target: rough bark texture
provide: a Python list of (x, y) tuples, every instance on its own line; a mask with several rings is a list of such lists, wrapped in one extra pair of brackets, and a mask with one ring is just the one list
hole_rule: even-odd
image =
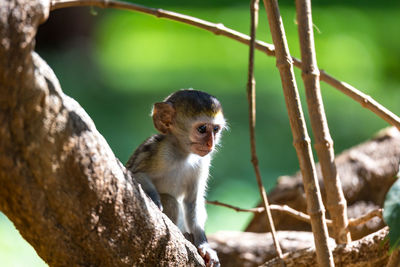
[(183, 236), (179, 231), (150, 201), (115, 156), (86, 113), (74, 100), (63, 94), (58, 81), (53, 72), (41, 58), (33, 52), (36, 29), (48, 16), (49, 3), (45, 1), (17, 0), (4, 1), (0, 2), (0, 210), (4, 212), (24, 237), (50, 266), (135, 266), (139, 265), (160, 266), (201, 266), (203, 262), (196, 250)]
[[(387, 227), (362, 239), (346, 244), (342, 244), (335, 247), (333, 251), (333, 255), (335, 263), (335, 266), (352, 267), (384, 267), (388, 261), (389, 256), (388, 253), (389, 243), (384, 241), (386, 237), (387, 239), (388, 229)], [(315, 249), (310, 248), (308, 249), (300, 250), (288, 253), (284, 255), (284, 260), (287, 267), (317, 267), (317, 265)], [(270, 267), (281, 267), (279, 260), (275, 258), (261, 266)]]
[[(348, 214), (349, 218), (355, 218), (373, 209), (382, 207), (386, 193), (395, 180), (395, 177), (399, 170), (400, 158), (400, 133), (395, 127), (390, 127), (385, 129), (376, 135), (373, 139), (345, 151), (336, 157), (337, 170), (340, 177), (345, 197), (348, 203)], [(269, 195), (270, 202), (274, 204), (284, 204), (301, 211), (306, 212), (306, 203), (300, 171), (298, 173), (291, 177), (285, 176), (279, 178), (278, 184), (275, 188)], [(310, 231), (310, 225), (283, 214), (272, 211), (277, 229), (282, 230)], [(355, 240), (374, 232), (383, 227), (384, 225), (381, 219), (375, 218), (366, 224), (350, 228), (352, 239)], [(265, 232), (265, 225), (261, 216), (256, 215), (245, 230), (253, 232)], [(317, 171), (323, 195), (323, 199), (325, 202), (325, 189), (321, 180), (322, 178), (319, 164), (317, 164)]]
[[(237, 267), (252, 267), (259, 266), (267, 261), (272, 259), (277, 256), (271, 235), (271, 233), (261, 233), (239, 232), (224, 231), (222, 232), (218, 232), (210, 236), (209, 239), (210, 245), (217, 250), (222, 266)], [(283, 253), (310, 248), (314, 246), (314, 241), (313, 234), (310, 232), (279, 231), (277, 234)], [(334, 246), (335, 242), (332, 238), (329, 241), (330, 245)]]

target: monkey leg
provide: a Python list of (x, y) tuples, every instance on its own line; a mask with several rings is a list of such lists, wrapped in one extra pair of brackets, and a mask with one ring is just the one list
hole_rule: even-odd
[(142, 188), (146, 193), (152, 200), (157, 206), (161, 211), (163, 211), (163, 207), (160, 200), (160, 197), (154, 185), (151, 181), (146, 173), (137, 173), (133, 175), (135, 176), (134, 177), (139, 183), (142, 187)]
[(183, 212), (180, 201), (179, 203), (176, 198), (168, 194), (160, 194), (161, 204), (162, 202), (163, 207), (163, 211), (169, 218), (174, 224), (176, 224), (181, 231), (183, 233), (187, 232), (184, 221), (184, 219)]
[(180, 205), (178, 201), (172, 196), (168, 194), (160, 194), (161, 204), (162, 202), (163, 207), (163, 211), (169, 218), (169, 219), (177, 225), (179, 216), (180, 209), (179, 206)]

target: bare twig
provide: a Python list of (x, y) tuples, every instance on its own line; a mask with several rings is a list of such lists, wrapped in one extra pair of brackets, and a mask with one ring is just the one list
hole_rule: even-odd
[(342, 82), (336, 79), (321, 69), (321, 80), (327, 83), (345, 94), (361, 104), (363, 107), (368, 109), (383, 119), (390, 124), (396, 127), (400, 132), (400, 118), (396, 115), (380, 104), (370, 96), (365, 94), (354, 87), (344, 82)]
[(376, 217), (383, 219), (383, 209), (375, 209), (357, 218), (353, 218), (349, 219), (349, 226), (355, 226), (363, 224), (367, 222), (373, 218)]
[[(271, 211), (281, 212), (305, 222), (311, 223), (310, 216), (307, 214), (296, 210), (286, 205), (282, 205), (270, 204), (269, 206)], [(382, 218), (384, 216), (382, 215), (383, 209), (377, 209), (369, 212), (357, 218), (349, 219), (349, 226), (355, 226), (363, 224), (367, 222), (373, 218), (376, 217)], [(207, 204), (210, 204), (224, 207), (232, 209), (238, 212), (243, 212), (260, 213), (264, 212), (265, 208), (263, 207), (259, 207), (248, 209), (238, 207), (228, 204), (217, 201), (207, 201)], [(328, 227), (332, 227), (333, 223), (331, 219), (326, 219), (326, 223)]]
[(323, 179), (326, 188), (327, 206), (331, 217), (333, 221), (333, 230), (336, 243), (341, 244), (349, 243), (351, 239), (350, 233), (348, 228), (347, 207), (347, 203), (342, 190), (341, 182), (337, 173), (334, 157), (333, 141), (330, 134), (321, 95), (319, 78), (320, 74), (318, 69), (314, 43), (313, 25), (311, 11), (311, 0), (296, 0), (296, 6), (299, 37), (301, 50), (302, 66), (302, 76), (305, 88), (308, 108), (312, 129), (315, 139), (315, 148), (320, 162)]
[[(69, 7), (84, 6), (96, 6), (102, 8), (112, 8), (129, 10), (144, 13), (158, 17), (177, 21), (197, 27), (211, 32), (217, 35), (221, 35), (237, 41), (247, 45), (251, 42), (249, 36), (226, 27), (220, 23), (213, 23), (193, 17), (165, 10), (145, 7), (140, 5), (129, 3), (110, 0), (51, 0), (51, 10)], [(336, 79), (322, 70), (320, 72), (320, 79), (334, 87), (358, 102), (364, 107), (368, 109), (395, 127), (400, 130), (400, 118), (385, 108), (371, 97), (363, 93), (349, 84), (340, 81)], [(269, 56), (275, 56), (275, 49), (273, 45), (257, 40), (255, 44), (255, 48), (265, 53)], [(294, 66), (301, 68), (302, 62), (298, 59), (292, 56)]]
[[(51, 0), (51, 10), (54, 10), (68, 7), (87, 6), (94, 6), (102, 8), (111, 8), (134, 11), (140, 12), (160, 18), (163, 18), (176, 21), (209, 31), (217, 35), (221, 35), (237, 41), (247, 45), (250, 45), (250, 36), (226, 27), (221, 23), (212, 23), (198, 18), (174, 12), (156, 8), (151, 8), (136, 4), (126, 2), (109, 0)], [(260, 50), (268, 55), (273, 56), (275, 54), (273, 45), (257, 40), (255, 45), (256, 49)]]
[[(251, 157), (251, 161), (253, 165), (259, 190), (262, 201), (263, 204), (267, 222), (267, 226), (271, 229), (271, 232), (276, 252), (279, 258), (283, 258), (282, 252), (276, 232), (271, 212), (269, 206), (267, 195), (264, 187), (262, 181), (261, 175), (258, 164), (258, 159), (256, 151), (255, 133), (256, 115), (256, 111), (255, 107), (256, 101), (255, 91), (254, 62), (254, 56), (256, 36), (256, 31), (258, 22), (259, 0), (251, 0), (250, 7), (250, 13), (251, 21), (250, 34), (249, 57), (248, 71), (247, 92), (249, 107), (249, 129), (250, 135)], [(284, 266), (283, 260), (282, 265)]]
[[(286, 205), (281, 205), (269, 204), (270, 210), (271, 210), (284, 213), (305, 222), (310, 223), (310, 216), (302, 212), (296, 210)], [(261, 213), (265, 211), (265, 207), (258, 207), (249, 209), (245, 209), (228, 204), (217, 201), (207, 201), (207, 204), (210, 204), (229, 208), (234, 210), (238, 212), (246, 212), (257, 213)], [(327, 225), (331, 225), (332, 221), (328, 219), (327, 220)]]
[[(259, 207), (248, 209), (246, 209), (238, 207), (228, 204), (217, 201), (207, 201), (207, 205), (208, 204), (225, 207), (228, 208), (235, 210), (237, 212), (246, 212), (257, 213), (261, 213), (265, 211), (264, 207)], [(271, 208), (271, 205), (270, 206)]]
[(328, 232), (325, 220), (325, 212), (318, 183), (314, 161), (310, 143), (310, 139), (308, 135), (295, 79), (292, 62), (278, 5), (277, 0), (264, 0), (264, 5), (266, 9), (268, 19), (272, 37), (276, 50), (276, 64), (279, 70), (288, 113), (296, 150), (300, 165), (306, 195), (307, 209), (311, 219), (311, 224), (314, 235), (317, 258), (319, 266), (334, 266), (333, 257), (328, 245)]

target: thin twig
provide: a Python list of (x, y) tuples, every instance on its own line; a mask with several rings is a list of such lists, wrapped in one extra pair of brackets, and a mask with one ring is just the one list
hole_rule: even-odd
[[(286, 214), (299, 220), (303, 221), (307, 223), (310, 223), (310, 216), (305, 213), (296, 210), (286, 205), (282, 205), (270, 204), (269, 206), (271, 211), (281, 212)], [(207, 201), (207, 204), (210, 204), (218, 206), (226, 207), (234, 210), (238, 212), (264, 213), (265, 209), (264, 207), (258, 207), (249, 209), (245, 209), (241, 208), (228, 204), (217, 201)], [(328, 219), (327, 220), (327, 225), (331, 226), (332, 222), (332, 221)]]
[(344, 82), (339, 81), (332, 76), (328, 74), (323, 70), (321, 70), (321, 80), (325, 82), (333, 87), (337, 89), (354, 100), (360, 103), (363, 107), (368, 109), (377, 115), (390, 124), (396, 127), (400, 132), (400, 118), (382, 105), (375, 100), (370, 96), (360, 91), (354, 87)]
[(334, 267), (333, 257), (328, 245), (328, 231), (325, 218), (325, 212), (319, 187), (311, 146), (301, 105), (293, 68), (293, 62), (292, 62), (278, 5), (277, 0), (264, 0), (264, 4), (267, 14), (270, 29), (272, 37), (276, 50), (276, 64), (279, 70), (281, 78), (283, 91), (294, 141), (294, 144), (300, 165), (306, 197), (308, 213), (311, 219), (311, 226), (314, 236), (318, 266), (330, 267)]
[[(249, 209), (245, 209), (228, 204), (217, 201), (206, 201), (207, 205), (208, 204), (225, 207), (228, 208), (235, 210), (237, 212), (245, 212), (258, 213), (262, 213), (265, 211), (264, 207), (258, 207)], [(270, 207), (272, 206), (271, 204)]]
[(357, 218), (353, 218), (349, 219), (349, 226), (357, 226), (365, 223), (372, 219), (372, 218), (377, 217), (383, 219), (383, 209), (375, 209)]
[[(310, 216), (307, 214), (296, 210), (286, 205), (282, 205), (270, 204), (269, 206), (272, 211), (281, 212), (304, 222), (311, 223)], [(375, 209), (357, 218), (353, 218), (349, 219), (349, 226), (357, 226), (365, 223), (375, 217), (383, 218), (383, 209)], [(238, 207), (228, 204), (217, 201), (207, 201), (207, 205), (208, 204), (229, 208), (239, 212), (263, 213), (266, 209), (263, 207), (259, 207), (248, 209)], [(331, 219), (326, 219), (327, 226), (332, 227), (333, 223)]]
[[(254, 56), (256, 36), (256, 31), (258, 23), (259, 0), (251, 0), (250, 6), (251, 20), (250, 35), (249, 56), (248, 73), (247, 90), (247, 94), (249, 106), (249, 129), (250, 135), (251, 157), (251, 161), (253, 165), (256, 177), (259, 190), (264, 208), (267, 222), (267, 226), (270, 228), (276, 252), (279, 258), (282, 259), (283, 257), (282, 251), (277, 236), (271, 212), (269, 206), (267, 195), (264, 187), (262, 181), (261, 175), (258, 164), (258, 159), (256, 151), (255, 133), (256, 115), (256, 111), (255, 107), (256, 101), (255, 91), (256, 91), (255, 85), (254, 68)], [(283, 259), (281, 264), (284, 266)]]
[(298, 28), (302, 62), (302, 74), (303, 82), (305, 87), (308, 109), (313, 133), (315, 137), (315, 147), (321, 167), (322, 175), (326, 190), (327, 204), (328, 209), (333, 222), (333, 230), (336, 243), (341, 244), (345, 244), (350, 242), (351, 238), (348, 227), (347, 208), (347, 203), (342, 190), (341, 182), (337, 173), (334, 157), (333, 141), (330, 134), (326, 117), (320, 89), (319, 73), (314, 44), (314, 39), (312, 18), (311, 11), (311, 0), (296, 0), (296, 5)]
[[(187, 24), (209, 31), (217, 35), (221, 35), (237, 41), (247, 45), (251, 42), (249, 36), (226, 27), (220, 23), (213, 23), (193, 17), (173, 12), (160, 9), (150, 8), (140, 5), (135, 4), (110, 0), (51, 0), (51, 10), (54, 10), (68, 7), (87, 6), (96, 6), (102, 8), (114, 8), (135, 11), (159, 17), (181, 22)], [(400, 118), (373, 99), (372, 97), (365, 94), (347, 83), (339, 81), (324, 71), (320, 69), (320, 79), (358, 102), (364, 107), (368, 109), (395, 127), (400, 130)], [(265, 53), (269, 56), (275, 56), (275, 49), (273, 45), (257, 40), (255, 44), (255, 48)], [(295, 67), (301, 68), (302, 62), (298, 59), (292, 56), (291, 58)]]

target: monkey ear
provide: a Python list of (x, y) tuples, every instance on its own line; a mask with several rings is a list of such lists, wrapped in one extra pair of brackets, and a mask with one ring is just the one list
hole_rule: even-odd
[(165, 102), (159, 102), (154, 104), (152, 115), (153, 121), (155, 128), (161, 132), (163, 134), (165, 134), (170, 130), (173, 119), (175, 115), (175, 110), (171, 103)]

